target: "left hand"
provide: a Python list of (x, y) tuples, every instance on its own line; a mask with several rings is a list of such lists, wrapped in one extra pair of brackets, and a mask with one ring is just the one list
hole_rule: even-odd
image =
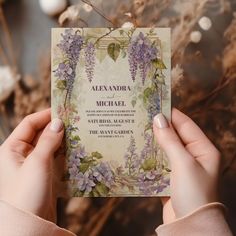
[(54, 155), (62, 141), (64, 132), (62, 120), (56, 119), (51, 121), (50, 109), (30, 115), (25, 117), (8, 138), (0, 147), (0, 199), (9, 203), (16, 207), (25, 211), (30, 212), (47, 220), (55, 221), (56, 217), (56, 199), (53, 186), (53, 163)]

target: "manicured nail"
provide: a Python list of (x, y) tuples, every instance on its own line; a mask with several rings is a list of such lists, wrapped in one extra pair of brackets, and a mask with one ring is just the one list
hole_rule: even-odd
[(157, 114), (154, 118), (154, 123), (156, 127), (160, 128), (160, 129), (169, 127), (168, 121), (167, 120), (163, 114), (161, 113)]
[(56, 133), (60, 132), (63, 128), (63, 122), (58, 118), (56, 118), (51, 121), (50, 130), (54, 132), (58, 132)]

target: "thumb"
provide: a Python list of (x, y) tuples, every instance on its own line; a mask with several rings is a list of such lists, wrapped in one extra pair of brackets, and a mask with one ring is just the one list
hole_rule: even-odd
[(157, 141), (163, 150), (166, 154), (170, 162), (171, 168), (173, 169), (178, 168), (178, 166), (188, 163), (193, 160), (193, 158), (190, 154), (185, 148), (179, 137), (173, 128), (162, 113), (158, 113), (154, 118), (153, 123), (153, 129), (155, 137)]
[(32, 153), (31, 154), (33, 157), (38, 156), (38, 158), (49, 160), (51, 157), (58, 149), (59, 148), (63, 138), (64, 131), (63, 127), (63, 123), (60, 119), (56, 118), (55, 118), (46, 126), (38, 140), (38, 141)]

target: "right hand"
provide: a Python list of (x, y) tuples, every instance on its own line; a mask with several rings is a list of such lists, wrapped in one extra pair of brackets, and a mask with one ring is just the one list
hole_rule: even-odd
[(155, 136), (162, 149), (164, 150), (168, 157), (172, 171), (170, 178), (170, 198), (163, 198), (164, 205), (163, 210), (163, 219), (165, 224), (173, 221), (178, 218), (186, 216), (198, 208), (209, 203), (218, 201), (218, 195), (217, 191), (219, 171), (220, 161), (220, 153), (195, 123), (188, 117), (176, 109), (172, 109), (172, 124), (169, 124), (165, 117), (161, 114), (158, 114), (154, 119), (154, 123), (153, 127)]

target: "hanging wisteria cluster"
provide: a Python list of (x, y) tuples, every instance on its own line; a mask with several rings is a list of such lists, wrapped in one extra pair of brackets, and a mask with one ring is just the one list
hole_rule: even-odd
[(59, 80), (64, 82), (65, 88), (67, 91), (69, 101), (70, 100), (73, 88), (75, 78), (76, 74), (76, 67), (79, 61), (81, 51), (84, 47), (85, 55), (85, 71), (87, 75), (88, 80), (91, 82), (93, 78), (94, 73), (95, 61), (95, 48), (92, 42), (88, 42), (86, 46), (84, 38), (77, 32), (72, 29), (65, 29), (65, 32), (61, 34), (61, 40), (57, 46), (60, 48), (63, 55), (66, 59), (61, 63), (59, 63), (57, 69), (54, 71), (56, 76)]
[(149, 68), (150, 68), (152, 60), (156, 59), (158, 55), (158, 51), (157, 49), (152, 43), (149, 38), (145, 36), (141, 31), (138, 36), (134, 37), (131, 41), (128, 47), (128, 58), (131, 76), (132, 80), (135, 81), (138, 69), (139, 69), (143, 84), (144, 84), (147, 74)]
[(95, 62), (95, 48), (93, 43), (89, 42), (86, 48), (85, 49), (85, 71), (87, 75), (88, 80), (91, 82), (93, 78), (94, 74)]
[(65, 87), (67, 91), (68, 97), (69, 100), (71, 97), (74, 82), (76, 74), (75, 70), (79, 59), (80, 54), (83, 44), (83, 38), (78, 34), (73, 32), (73, 29), (66, 29), (65, 32), (61, 34), (62, 39), (61, 40), (57, 46), (59, 47), (66, 58), (66, 60), (58, 65), (58, 67), (55, 71), (55, 76), (60, 80), (65, 82)]

